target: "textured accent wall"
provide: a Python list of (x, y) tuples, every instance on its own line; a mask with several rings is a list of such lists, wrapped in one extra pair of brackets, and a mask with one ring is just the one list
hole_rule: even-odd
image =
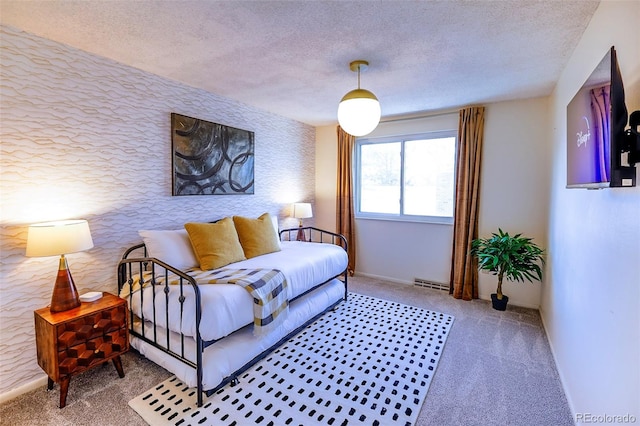
[[(30, 223), (75, 218), (88, 219), (95, 245), (90, 251), (68, 255), (69, 265), (80, 293), (99, 290), (117, 292), (116, 265), (125, 248), (140, 241), (137, 231), (141, 229), (178, 229), (187, 221), (208, 221), (232, 214), (256, 216), (266, 211), (279, 215), (283, 226), (296, 225), (295, 221), (286, 218), (287, 204), (296, 201), (314, 201), (315, 169), (314, 128), (240, 103), (1, 25), (0, 141), (1, 241), (0, 302), (0, 395), (42, 377), (43, 373), (36, 361), (32, 311), (49, 303), (58, 265), (57, 258), (28, 258), (24, 256), (27, 228)], [(171, 111), (255, 132), (255, 195), (203, 196), (171, 197), (171, 164), (170, 117)]]

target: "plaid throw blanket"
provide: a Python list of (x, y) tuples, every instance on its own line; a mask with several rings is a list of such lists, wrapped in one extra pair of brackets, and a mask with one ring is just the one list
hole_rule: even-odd
[[(286, 318), (289, 308), (289, 303), (286, 290), (288, 285), (284, 276), (279, 270), (265, 269), (227, 269), (202, 271), (194, 269), (185, 271), (195, 279), (198, 285), (222, 283), (230, 283), (239, 285), (246, 289), (254, 299), (253, 309), (254, 313), (254, 335), (258, 336), (266, 334), (273, 330)], [(126, 298), (131, 293), (137, 293), (141, 287), (139, 274), (133, 281), (131, 285), (126, 285), (120, 290), (119, 297)], [(143, 272), (143, 287), (149, 286), (152, 277), (151, 272)], [(169, 285), (177, 285), (181, 282), (176, 275), (169, 274)], [(164, 283), (164, 275), (159, 273), (155, 283), (160, 284)]]
[(253, 309), (254, 313), (254, 335), (258, 336), (266, 334), (276, 328), (285, 318), (289, 309), (289, 302), (287, 296), (287, 282), (282, 272), (274, 269), (221, 269), (223, 270), (205, 271), (194, 276), (199, 284), (231, 283), (239, 285), (246, 289), (254, 299)]

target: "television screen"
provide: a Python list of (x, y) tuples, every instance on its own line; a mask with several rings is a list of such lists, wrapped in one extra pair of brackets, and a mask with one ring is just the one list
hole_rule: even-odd
[(620, 149), (627, 120), (627, 112), (624, 100), (624, 91), (617, 61), (615, 49), (612, 47), (585, 82), (567, 106), (567, 188), (601, 188), (613, 186), (631, 186), (630, 181), (624, 179), (628, 171), (620, 163)]
[(611, 165), (610, 156), (610, 129), (611, 105), (610, 100), (611, 78), (611, 56), (607, 54), (567, 106), (567, 187), (607, 187), (610, 180)]

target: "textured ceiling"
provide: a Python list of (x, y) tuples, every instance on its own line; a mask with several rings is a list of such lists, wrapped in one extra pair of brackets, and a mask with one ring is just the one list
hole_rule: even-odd
[(0, 22), (110, 59), (312, 125), (335, 124), (338, 103), (343, 95), (357, 86), (356, 74), (349, 70), (349, 62), (356, 59), (368, 60), (371, 67), (361, 75), (361, 86), (375, 93), (380, 100), (384, 117), (447, 109), (472, 104), (549, 95), (600, 1), (577, 0), (441, 1), (189, 1), (117, 1), (95, 0), (20, 1), (0, 0)]

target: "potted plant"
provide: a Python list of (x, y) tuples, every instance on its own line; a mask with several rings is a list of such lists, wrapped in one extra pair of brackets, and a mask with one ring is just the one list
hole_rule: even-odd
[(471, 254), (478, 258), (478, 268), (498, 276), (497, 293), (491, 294), (493, 309), (504, 311), (508, 301), (508, 297), (502, 293), (502, 283), (505, 276), (508, 280), (524, 282), (526, 278), (530, 283), (534, 280), (541, 281), (542, 277), (541, 267), (544, 263), (544, 250), (539, 247), (529, 238), (524, 237), (520, 234), (512, 235), (499, 229), (497, 234), (493, 233), (490, 238), (472, 240)]

